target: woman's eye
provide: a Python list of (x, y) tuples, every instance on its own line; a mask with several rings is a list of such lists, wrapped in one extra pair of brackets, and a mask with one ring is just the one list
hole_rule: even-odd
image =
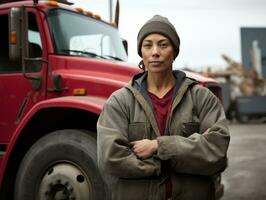
[(151, 44), (144, 44), (143, 47), (148, 48), (152, 46)]
[(161, 43), (159, 46), (162, 48), (165, 48), (169, 45), (166, 43)]

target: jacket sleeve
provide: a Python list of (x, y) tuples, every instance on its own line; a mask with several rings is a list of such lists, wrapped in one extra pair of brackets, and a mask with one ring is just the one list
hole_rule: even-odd
[(184, 173), (202, 175), (212, 175), (224, 169), (227, 163), (227, 151), (230, 139), (227, 123), (223, 108), (218, 98), (206, 88), (194, 86), (192, 90), (193, 101), (195, 101), (196, 111), (199, 119), (200, 127), (200, 133), (194, 133), (188, 137), (176, 136), (164, 136), (157, 138), (159, 144), (158, 155), (161, 160), (170, 160), (172, 166), (177, 173)]
[(105, 105), (101, 114), (98, 120), (97, 127), (97, 142), (98, 164), (99, 168), (105, 172), (111, 175), (121, 178), (139, 178), (157, 175), (161, 174), (160, 173), (160, 160), (155, 156), (145, 160), (141, 160), (137, 158), (130, 148), (127, 133), (128, 135), (128, 116), (125, 107), (121, 98), (119, 100), (113, 94), (109, 99)]

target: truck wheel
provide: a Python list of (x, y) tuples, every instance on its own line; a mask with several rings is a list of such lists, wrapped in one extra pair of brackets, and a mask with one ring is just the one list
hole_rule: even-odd
[(15, 185), (15, 200), (83, 200), (106, 199), (106, 195), (104, 183), (99, 173), (97, 166), (96, 143), (96, 139), (91, 136), (87, 131), (75, 130), (70, 129), (68, 130), (64, 130), (56, 131), (45, 136), (37, 141), (26, 154), (19, 168)]

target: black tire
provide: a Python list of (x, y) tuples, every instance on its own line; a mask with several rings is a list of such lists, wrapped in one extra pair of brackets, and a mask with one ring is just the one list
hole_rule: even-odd
[(62, 130), (53, 132), (38, 140), (29, 150), (26, 154), (19, 168), (15, 184), (15, 200), (43, 200), (64, 199), (87, 200), (106, 199), (105, 185), (99, 173), (97, 166), (97, 155), (96, 140), (89, 132), (81, 130), (70, 130)]

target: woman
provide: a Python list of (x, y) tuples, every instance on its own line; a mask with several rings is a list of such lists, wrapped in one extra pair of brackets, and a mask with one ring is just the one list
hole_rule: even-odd
[(104, 175), (111, 177), (112, 199), (136, 200), (162, 200), (169, 199), (175, 200), (191, 199), (196, 200), (214, 199), (215, 189), (212, 180), (213, 175), (223, 170), (226, 166), (226, 155), (230, 138), (224, 112), (221, 104), (217, 98), (207, 89), (199, 86), (194, 80), (187, 78), (182, 71), (172, 71), (172, 65), (179, 52), (180, 40), (173, 25), (164, 17), (156, 15), (144, 24), (138, 35), (138, 53), (143, 59), (139, 66), (145, 71), (135, 76), (125, 87), (113, 93), (105, 105), (97, 124), (98, 138), (98, 165)]

